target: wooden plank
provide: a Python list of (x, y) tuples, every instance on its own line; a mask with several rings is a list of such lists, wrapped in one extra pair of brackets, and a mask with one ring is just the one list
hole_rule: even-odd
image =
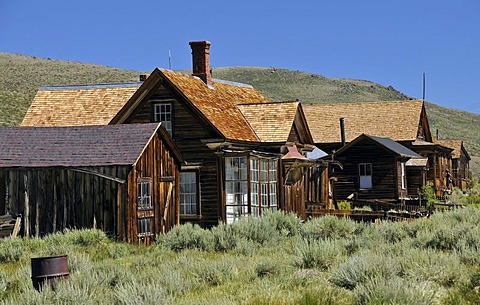
[(15, 223), (11, 236), (13, 239), (16, 238), (20, 230), (21, 225), (21, 221), (22, 217), (21, 216), (17, 216), (15, 222)]

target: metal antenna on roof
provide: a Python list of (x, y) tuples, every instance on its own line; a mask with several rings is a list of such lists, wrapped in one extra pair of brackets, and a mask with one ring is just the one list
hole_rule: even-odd
[(172, 68), (171, 63), (171, 52), (169, 49), (168, 53), (169, 55), (169, 70), (173, 69)]
[(426, 87), (426, 77), (424, 72), (423, 75), (423, 88), (422, 101), (425, 101)]

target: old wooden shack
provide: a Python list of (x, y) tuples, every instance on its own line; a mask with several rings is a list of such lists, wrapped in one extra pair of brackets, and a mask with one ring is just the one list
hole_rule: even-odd
[[(419, 164), (414, 162), (408, 163), (410, 159), (421, 161), (423, 160), (423, 170), (426, 170), (425, 166), (426, 160), (416, 153), (402, 145), (388, 138), (377, 137), (363, 134), (341, 148), (334, 154), (334, 158), (342, 163), (344, 169), (335, 172), (336, 181), (334, 182), (337, 200), (346, 200), (350, 198), (358, 200), (378, 200), (386, 202), (398, 202), (414, 198), (418, 198), (419, 193), (418, 189), (423, 187), (423, 181), (418, 181), (408, 178), (411, 171), (410, 167), (416, 168)], [(412, 183), (419, 183), (419, 185), (414, 185), (410, 188), (408, 184), (409, 180)]]
[(149, 244), (156, 234), (164, 231), (179, 223), (179, 170), (182, 159), (180, 153), (164, 128), (158, 123), (147, 124), (59, 127), (0, 127), (0, 214), (22, 214), (22, 233), (26, 236), (39, 236), (69, 228), (98, 228), (119, 240)]
[[(446, 190), (445, 177), (447, 169), (451, 171), (451, 150), (433, 142), (424, 102), (419, 100), (405, 100), (401, 101), (373, 102), (304, 105), (304, 109), (311, 132), (318, 147), (328, 153), (340, 149), (343, 145), (341, 137), (340, 119), (343, 119), (345, 142), (350, 142), (362, 134), (367, 134), (391, 139), (428, 159), (427, 167), (427, 182), (434, 186), (438, 196), (443, 196)], [(420, 176), (415, 180), (421, 180)]]
[[(325, 167), (318, 164), (304, 172), (300, 178), (288, 186), (284, 183), (286, 170), (283, 165), (282, 157), (294, 144), (302, 155), (313, 149), (313, 140), (306, 122), (302, 106), (297, 102), (271, 103), (250, 85), (221, 80), (212, 78), (210, 64), (210, 42), (206, 41), (191, 42), (193, 66), (193, 76), (187, 75), (164, 69), (155, 69), (139, 83), (102, 85), (47, 87), (39, 90), (23, 121), (22, 126), (49, 126), (103, 124), (127, 124), (161, 122), (179, 149), (186, 162), (181, 166), (180, 181), (180, 222), (194, 222), (207, 227), (222, 221), (231, 222), (246, 214), (259, 215), (266, 210), (282, 209), (302, 215), (306, 202), (324, 204), (327, 196)], [(68, 103), (60, 102), (68, 99)]]
[(459, 139), (440, 139), (442, 140), (435, 139), (435, 143), (437, 143), (443, 146), (454, 150), (451, 153), (451, 166), (452, 170), (453, 186), (457, 187), (463, 190), (467, 188), (467, 183), (472, 177), (469, 165), (471, 158), (468, 152), (463, 144), (463, 141)]

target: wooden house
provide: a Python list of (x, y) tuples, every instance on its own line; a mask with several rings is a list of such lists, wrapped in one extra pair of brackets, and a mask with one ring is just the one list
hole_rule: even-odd
[[(402, 145), (388, 138), (367, 135), (362, 134), (335, 152), (334, 157), (343, 165), (343, 169), (335, 172), (336, 181), (334, 183), (337, 200), (346, 200), (352, 198), (358, 200), (379, 200), (385, 202), (398, 202), (414, 198), (418, 200), (418, 188), (423, 188), (424, 180), (416, 180), (418, 176), (424, 177), (421, 169), (425, 170), (426, 159)], [(419, 176), (416, 171), (420, 171)]]
[[(181, 166), (180, 181), (180, 217), (182, 222), (191, 221), (207, 227), (217, 224), (219, 220), (230, 222), (245, 214), (258, 215), (269, 209), (285, 209), (302, 215), (302, 207), (305, 201), (322, 201), (326, 195), (312, 185), (326, 183), (322, 179), (325, 168), (318, 163), (302, 173), (302, 177), (311, 173), (315, 178), (298, 178), (295, 187), (285, 187), (285, 170), (282, 157), (294, 143), (303, 154), (314, 148), (313, 140), (306, 122), (302, 107), (299, 102), (269, 103), (259, 92), (249, 85), (213, 79), (210, 67), (210, 41), (191, 42), (193, 65), (193, 76), (156, 68), (142, 83), (86, 86), (52, 87), (40, 89), (23, 121), (22, 126), (48, 126), (102, 124), (125, 124), (161, 122), (179, 149), (186, 162)], [(102, 100), (102, 90), (111, 90), (111, 100)], [(114, 90), (122, 92), (115, 97)], [(290, 198), (295, 198), (295, 203), (289, 202)]]
[(468, 180), (472, 178), (469, 166), (469, 163), (471, 159), (466, 149), (463, 144), (463, 141), (458, 139), (443, 139), (441, 140), (435, 139), (434, 142), (448, 148), (453, 149), (451, 156), (451, 167), (452, 171), (451, 173), (453, 180), (453, 186), (457, 187), (463, 190), (467, 188), (467, 184)]
[(0, 214), (22, 214), (22, 229), (25, 236), (39, 236), (68, 228), (98, 228), (119, 240), (149, 244), (156, 234), (168, 230), (179, 222), (180, 177), (179, 170), (182, 159), (178, 150), (160, 123), (145, 124), (55, 127), (0, 127)]
[(321, 149), (329, 153), (342, 147), (342, 132), (340, 126), (340, 118), (344, 125), (344, 142), (349, 143), (362, 134), (367, 134), (391, 139), (419, 154), (428, 158), (427, 171), (427, 182), (435, 186), (438, 195), (442, 197), (446, 189), (445, 178), (446, 170), (450, 168), (451, 149), (435, 143), (433, 141), (429, 126), (427, 115), (423, 101), (415, 100), (403, 100), (405, 101), (345, 103), (304, 105), (304, 109), (310, 129), (316, 145)]

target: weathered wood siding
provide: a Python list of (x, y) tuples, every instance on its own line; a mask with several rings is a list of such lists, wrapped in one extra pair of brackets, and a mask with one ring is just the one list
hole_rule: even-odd
[(218, 141), (218, 134), (214, 131), (212, 127), (203, 122), (195, 112), (183, 103), (181, 98), (177, 94), (162, 86), (160, 86), (132, 120), (125, 123), (141, 123), (152, 122), (153, 118), (153, 108), (155, 103), (172, 103), (173, 127), (173, 133), (172, 138), (179, 149), (183, 157), (187, 162), (199, 164), (199, 180), (200, 192), (199, 196), (200, 200), (199, 209), (200, 213), (195, 217), (189, 217), (187, 221), (197, 223), (205, 227), (216, 225), (222, 213), (221, 208), (220, 178), (218, 165), (220, 165), (218, 156), (205, 143), (214, 138)]
[[(99, 228), (111, 236), (116, 236), (116, 226), (118, 221), (116, 208), (118, 199), (125, 200), (127, 194), (119, 192), (119, 183), (93, 174), (64, 169), (52, 168), (54, 169), (22, 169), (0, 170), (0, 181), (2, 197), (0, 201), (0, 212), (7, 213), (23, 214), (22, 233), (26, 235), (40, 236), (67, 228)], [(122, 179), (126, 178), (128, 169), (124, 167), (100, 167), (86, 169), (105, 175)]]
[[(155, 234), (167, 231), (175, 225), (179, 223), (179, 200), (180, 184), (179, 165), (165, 144), (157, 133), (146, 148), (141, 156), (128, 176), (128, 205), (126, 208), (127, 227), (126, 232), (128, 241), (133, 242), (139, 241), (138, 234), (138, 219), (144, 217), (151, 217), (153, 212), (152, 236), (145, 238), (141, 240), (148, 245), (153, 239)], [(139, 211), (137, 205), (138, 191), (138, 183), (143, 179), (147, 179), (151, 181), (151, 198), (153, 207), (152, 211)]]
[[(358, 195), (357, 199), (377, 199), (391, 201), (398, 200), (398, 186), (399, 184), (397, 172), (397, 164), (395, 156), (391, 153), (380, 148), (370, 141), (363, 140), (335, 158), (344, 166), (344, 169), (336, 172), (336, 176), (339, 180), (334, 183), (336, 193), (337, 201), (346, 200), (348, 196), (354, 193)], [(359, 170), (358, 168), (360, 163), (372, 163), (372, 189), (360, 190), (359, 179)]]

